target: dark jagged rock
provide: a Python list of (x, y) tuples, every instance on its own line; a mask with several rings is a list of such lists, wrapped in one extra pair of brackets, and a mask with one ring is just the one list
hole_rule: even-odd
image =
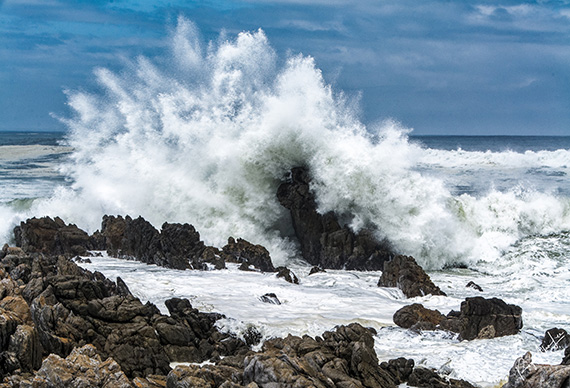
[(239, 340), (228, 335), (219, 332), (214, 325), (217, 320), (225, 316), (214, 313), (202, 313), (192, 307), (187, 299), (173, 298), (164, 302), (174, 321), (163, 317), (154, 324), (171, 360), (194, 362), (200, 362), (208, 359), (247, 351), (245, 344)]
[(299, 280), (295, 274), (289, 269), (281, 266), (276, 268), (277, 272), (277, 276), (278, 278), (282, 278), (288, 282), (294, 284), (299, 284)]
[(509, 373), (509, 377), (508, 382), (501, 388), (568, 388), (570, 380), (570, 366), (566, 365), (545, 365), (532, 363), (532, 355), (528, 351), (524, 356), (517, 359), (514, 364)]
[(80, 348), (76, 348), (64, 359), (57, 355), (53, 354), (48, 356), (43, 362), (41, 366), (32, 379), (19, 378), (16, 376), (8, 379), (8, 386), (51, 387), (73, 388), (78, 387), (106, 387), (129, 388), (133, 387), (125, 374), (117, 363), (112, 358), (102, 361), (94, 346), (90, 345), (86, 345)]
[(259, 298), (262, 302), (272, 304), (280, 305), (281, 303), (277, 297), (276, 294), (272, 293), (266, 293)]
[(518, 306), (512, 304), (508, 304), (502, 300), (497, 298), (486, 299), (482, 297), (467, 298), (461, 303), (460, 318), (465, 321), (464, 327), (460, 334), (460, 338), (467, 340), (471, 340), (477, 338), (491, 338), (509, 335), (517, 334), (522, 327), (522, 309)]
[(41, 366), (43, 349), (42, 348), (37, 330), (31, 325), (22, 324), (18, 326), (16, 330), (12, 335), (9, 343), (8, 352), (14, 354), (15, 358), (19, 361), (20, 369), (24, 372), (31, 372), (38, 369)]
[(411, 374), (414, 368), (415, 363), (413, 359), (398, 358), (380, 363), (380, 367), (387, 371), (394, 377), (395, 383), (399, 385), (403, 383), (408, 381)]
[(133, 296), (125, 282), (119, 277), (118, 276), (116, 280), (117, 288), (117, 293), (121, 296), (127, 296), (131, 297)]
[(357, 324), (337, 327), (336, 331), (323, 333), (322, 338), (316, 340), (307, 336), (299, 337), (291, 336), (281, 339), (270, 340), (264, 343), (262, 352), (248, 356), (244, 359), (243, 385), (254, 383), (260, 386), (313, 386), (330, 387), (339, 386), (372, 387), (395, 387), (395, 382), (391, 374), (378, 366), (378, 360), (373, 348), (374, 340), (370, 331)]
[(414, 258), (408, 256), (398, 255), (391, 260), (384, 263), (383, 271), (377, 286), (386, 287), (399, 287), (408, 298), (427, 295), (428, 294), (445, 296), (446, 294), (437, 287), (421, 267), (416, 262)]
[[(277, 338), (266, 341), (259, 352), (251, 352), (247, 355), (239, 357), (228, 357), (212, 365), (196, 366), (198, 365), (179, 366), (169, 373), (167, 380), (167, 387), (187, 387), (232, 388), (245, 387), (249, 388), (264, 387), (312, 387), (325, 388), (343, 387), (366, 388), (395, 388), (400, 384), (407, 382), (414, 373), (414, 361), (401, 358), (384, 362), (379, 365), (374, 349), (373, 331), (355, 323), (347, 326), (339, 326), (333, 331), (323, 333), (322, 337), (313, 338), (308, 336), (299, 337), (290, 335), (285, 338)], [(432, 371), (421, 370), (415, 373), (415, 379), (422, 384), (421, 387), (442, 387), (433, 383), (449, 383), (444, 387), (472, 388), (472, 386), (464, 381), (444, 379)]]
[(476, 388), (475, 386), (463, 380), (447, 379), (439, 375), (434, 370), (419, 367), (414, 369), (410, 376), (409, 375), (408, 385), (416, 387), (429, 388)]
[(272, 263), (269, 252), (262, 245), (254, 245), (243, 239), (238, 238), (237, 241), (231, 237), (228, 240), (228, 244), (222, 248), (222, 255), (226, 262), (242, 263), (241, 270), (248, 270), (253, 267), (263, 272), (276, 272), (276, 270)]
[(174, 268), (182, 269), (188, 267), (188, 261), (191, 269), (207, 269), (201, 255), (205, 249), (205, 245), (200, 239), (200, 235), (192, 225), (186, 224), (164, 223), (158, 238), (156, 252), (154, 255), (154, 263), (158, 265)]
[(216, 248), (208, 247), (200, 240), (200, 236), (193, 226), (188, 224), (164, 223), (160, 232), (153, 227), (148, 221), (141, 217), (134, 219), (128, 216), (107, 216), (103, 217), (101, 232), (94, 234), (94, 239), (100, 240), (109, 254), (116, 257), (131, 258), (147, 263), (175, 269), (198, 269), (203, 270), (208, 269), (207, 262), (211, 262), (219, 269), (226, 267), (220, 260)]
[(558, 328), (554, 328), (547, 330), (541, 344), (540, 349), (543, 351), (566, 349), (570, 344), (570, 336), (566, 330)]
[[(117, 257), (132, 258), (151, 264), (155, 263), (156, 246), (159, 236), (159, 232), (147, 221), (141, 217), (133, 219), (129, 216), (124, 217), (104, 216), (102, 222), (101, 233), (105, 238), (106, 249), (109, 255)], [(177, 269), (184, 269), (188, 266), (184, 266)]]
[[(412, 360), (393, 360), (380, 367), (374, 348), (374, 331), (355, 324), (339, 327), (316, 338), (291, 336), (266, 341), (259, 352), (251, 352), (244, 342), (218, 331), (213, 324), (222, 315), (201, 313), (193, 307), (187, 299), (175, 298), (165, 301), (171, 316), (162, 315), (150, 302), (144, 305), (130, 293), (122, 281), (115, 284), (99, 273), (92, 273), (79, 267), (69, 259), (37, 255), (33, 257), (6, 257), (0, 261), (0, 309), (3, 313), (0, 323), (2, 346), (0, 350), (0, 371), (5, 378), (0, 387), (27, 386), (47, 387), (51, 386), (72, 387), (78, 386), (160, 388), (185, 386), (226, 388), (275, 386), (356, 387), (394, 388), (411, 376)], [(30, 281), (25, 285), (12, 279), (9, 272), (30, 265)], [(216, 365), (179, 367), (169, 372), (169, 361), (201, 362), (211, 359)], [(244, 336), (249, 344), (256, 344), (262, 337), (256, 329), (250, 328)], [(46, 356), (37, 373), (42, 355)]]
[(468, 288), (472, 288), (478, 291), (483, 292), (483, 289), (477, 284), (472, 281), (469, 281), (466, 286)]
[(310, 175), (303, 167), (292, 168), (289, 181), (280, 185), (277, 192), (278, 199), (283, 206), (290, 210), (294, 231), (300, 243), (302, 254), (306, 261), (313, 265), (318, 265), (324, 268), (367, 270), (379, 270), (383, 268), (383, 263), (391, 258), (393, 254), (387, 244), (377, 241), (370, 231), (363, 229), (357, 235), (347, 226), (341, 226), (336, 215), (331, 212), (324, 214), (318, 213), (315, 198), (310, 189)]
[(317, 273), (322, 273), (327, 272), (322, 267), (318, 266), (313, 266), (310, 271), (309, 274), (309, 276), (314, 274)]
[(70, 256), (83, 255), (87, 254), (87, 249), (93, 249), (93, 243), (88, 234), (73, 224), (67, 225), (61, 218), (57, 217), (53, 219), (49, 217), (36, 218), (34, 217), (25, 222), (21, 222), (20, 226), (15, 227), (14, 232), (17, 246), (22, 248), (24, 252), (32, 253), (37, 252), (53, 255), (61, 254)]
[(245, 341), (248, 346), (257, 345), (259, 344), (262, 338), (262, 335), (257, 328), (253, 326), (249, 326), (245, 331), (243, 335)]
[(443, 316), (439, 311), (427, 309), (419, 303), (404, 307), (394, 313), (394, 322), (400, 327), (422, 330), (432, 330), (439, 329), (458, 333), (461, 340), (468, 340), (490, 338), (517, 334), (522, 327), (522, 311), (520, 307), (505, 302), (497, 298), (487, 299), (480, 297), (468, 298), (462, 302), (460, 312), (450, 312), (447, 316)]
[[(24, 370), (38, 367), (36, 354), (68, 356), (72, 349), (89, 343), (93, 344), (102, 358), (112, 357), (129, 377), (168, 373), (170, 361), (201, 362), (210, 358), (246, 352), (248, 348), (242, 341), (217, 331), (213, 323), (222, 316), (218, 314), (202, 313), (192, 307), (186, 299), (175, 299), (165, 302), (173, 315), (164, 317), (152, 303), (143, 304), (131, 294), (124, 282), (119, 278), (116, 285), (98, 272), (92, 273), (79, 267), (72, 261), (62, 256), (56, 258), (37, 254), (33, 259), (29, 257), (15, 258), (4, 257), (0, 265), (8, 270), (16, 271), (23, 266), (30, 266), (30, 281), (25, 285), (19, 285), (0, 266), (0, 312), (7, 308), (4, 321), (0, 317), (0, 330), (1, 352), (8, 365)], [(15, 349), (29, 349), (24, 353), (18, 353)]]
[(164, 223), (160, 232), (140, 216), (136, 220), (128, 216), (104, 216), (99, 239), (102, 239), (107, 250), (111, 256), (136, 259), (146, 263), (153, 264), (175, 269), (192, 269), (205, 270), (209, 269), (208, 264), (213, 265), (217, 269), (225, 269), (225, 262), (242, 263), (240, 269), (247, 270), (254, 268), (264, 272), (275, 272), (269, 253), (263, 246), (252, 244), (242, 239), (236, 239), (230, 238), (227, 245), (221, 251), (214, 247), (206, 246), (193, 226), (188, 224)]

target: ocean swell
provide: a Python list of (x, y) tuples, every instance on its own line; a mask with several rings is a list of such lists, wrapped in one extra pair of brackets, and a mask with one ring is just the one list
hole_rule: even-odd
[(154, 61), (140, 57), (118, 74), (102, 68), (95, 71), (100, 93), (70, 92), (69, 103), (75, 114), (63, 120), (69, 128), (67, 143), (74, 151), (61, 170), (74, 184), (60, 187), (51, 198), (35, 202), (29, 215), (57, 215), (92, 232), (99, 227), (102, 214), (141, 215), (158, 227), (165, 221), (192, 223), (208, 244), (222, 246), (231, 235), (267, 246), (278, 265), (297, 256), (289, 215), (276, 199), (276, 190), (293, 166), (309, 168), (320, 212), (336, 211), (355, 231), (365, 226), (376, 231), (379, 238), (387, 238), (399, 252), (414, 256), (427, 269), (495, 260), (502, 251), (524, 236), (570, 230), (570, 204), (568, 198), (534, 189), (522, 189), (519, 184), (474, 195), (454, 195), (445, 180), (423, 170), (479, 167), (486, 162), (520, 165), (520, 160), (529, 161), (526, 169), (543, 166), (549, 159), (556, 168), (566, 170), (570, 164), (569, 152), (564, 150), (526, 155), (506, 152), (489, 155), (473, 152), (428, 150), (408, 141), (408, 130), (392, 120), (367, 129), (359, 120), (353, 102), (327, 84), (311, 56), (291, 55), (282, 66), (263, 31), (243, 32), (232, 38), (222, 37), (204, 47), (194, 24), (181, 17), (172, 35), (170, 60)]

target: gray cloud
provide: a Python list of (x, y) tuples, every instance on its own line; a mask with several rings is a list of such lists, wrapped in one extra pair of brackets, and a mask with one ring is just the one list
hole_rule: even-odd
[[(362, 92), (363, 117), (367, 122), (391, 116), (416, 129), (416, 133), (537, 133), (570, 134), (570, 45), (570, 8), (568, 2), (481, 1), (477, 3), (458, 1), (337, 1), (213, 1), (200, 2), (174, 1), (136, 2), (120, 0), (106, 2), (86, 1), (70, 3), (63, 1), (7, 0), (0, 7), (0, 80), (11, 88), (10, 92), (0, 92), (1, 101), (11, 100), (11, 109), (19, 110), (14, 102), (34, 98), (39, 106), (53, 107), (51, 101), (63, 99), (60, 87), (87, 87), (93, 66), (120, 68), (125, 59), (140, 54), (154, 56), (164, 50), (164, 38), (180, 13), (197, 23), (205, 39), (216, 39), (222, 28), (230, 34), (262, 27), (281, 58), (289, 52), (313, 56), (329, 82), (351, 94)], [(30, 85), (44, 90), (36, 96), (29, 96)], [(53, 75), (49, 83), (41, 77), (40, 72)], [(13, 125), (24, 118), (14, 116)], [(0, 106), (0, 119), (7, 111)]]

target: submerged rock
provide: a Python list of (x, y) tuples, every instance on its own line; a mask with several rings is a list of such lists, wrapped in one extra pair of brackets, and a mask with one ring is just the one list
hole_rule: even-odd
[(277, 192), (278, 199), (283, 206), (290, 210), (294, 230), (299, 241), (304, 259), (312, 265), (335, 269), (378, 270), (383, 269), (383, 263), (391, 258), (393, 254), (387, 244), (379, 242), (369, 230), (364, 229), (356, 234), (347, 226), (340, 226), (337, 215), (331, 212), (324, 214), (318, 213), (316, 199), (310, 188), (310, 176), (306, 169), (298, 167), (291, 170), (291, 176), (289, 181), (280, 185)]
[(278, 278), (282, 278), (286, 281), (293, 284), (299, 284), (299, 280), (297, 276), (289, 269), (285, 267), (281, 266), (276, 268), (277, 272), (277, 276)]
[(314, 274), (317, 273), (325, 273), (326, 271), (322, 267), (318, 266), (313, 266), (310, 271), (309, 274), (309, 276)]
[(427, 295), (428, 294), (445, 296), (446, 294), (437, 287), (431, 280), (427, 274), (416, 262), (414, 258), (408, 256), (398, 255), (391, 260), (384, 263), (382, 274), (378, 282), (378, 286), (383, 287), (399, 287), (408, 298)]
[(483, 292), (483, 289), (477, 284), (472, 281), (469, 281), (466, 285), (467, 288), (472, 288), (478, 291)]
[(262, 302), (272, 304), (280, 305), (281, 303), (275, 293), (266, 293), (259, 298)]

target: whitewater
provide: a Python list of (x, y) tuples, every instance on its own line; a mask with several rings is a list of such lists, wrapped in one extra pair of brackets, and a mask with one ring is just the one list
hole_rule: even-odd
[[(288, 264), (301, 279), (300, 286), (291, 285), (268, 274), (244, 273), (233, 267), (223, 271), (177, 271), (104, 257), (83, 265), (113, 278), (120, 275), (138, 297), (160, 305), (171, 296), (187, 297), (199, 310), (220, 312), (229, 317), (218, 325), (237, 334), (253, 324), (267, 337), (294, 334), (318, 335), (338, 324), (357, 321), (377, 329), (376, 350), (381, 359), (404, 357), (483, 386), (492, 386), (505, 379), (515, 359), (530, 349), (536, 362), (561, 363), (561, 352), (540, 353), (538, 347), (545, 329), (569, 326), (570, 268), (570, 142), (567, 137), (553, 140), (559, 147), (504, 149), (441, 147), (413, 138), (412, 131), (392, 119), (366, 126), (359, 119), (358, 96), (347, 96), (326, 82), (314, 59), (300, 54), (279, 58), (263, 31), (243, 32), (234, 37), (222, 34), (217, 41), (204, 43), (193, 23), (181, 17), (169, 41), (169, 52), (160, 58), (135, 58), (117, 73), (100, 67), (94, 73), (99, 89), (92, 91), (67, 91), (70, 115), (58, 118), (69, 128), (61, 145), (0, 145), (0, 172), (6, 177), (0, 207), (0, 237), (9, 242), (13, 226), (30, 216), (58, 216), (90, 232), (99, 228), (103, 214), (140, 215), (158, 227), (164, 222), (192, 223), (208, 245), (223, 246), (231, 235), (267, 247), (275, 264)], [(276, 191), (293, 167), (307, 167), (320, 212), (333, 211), (355, 231), (365, 227), (374, 231), (379, 239), (387, 239), (396, 251), (415, 257), (448, 296), (407, 299), (397, 290), (376, 287), (380, 272), (334, 271), (308, 276), (309, 268), (300, 257), (288, 212), (277, 202)], [(457, 308), (466, 296), (500, 297), (523, 308), (524, 330), (517, 336), (462, 342), (447, 333), (413, 333), (393, 326), (392, 315), (399, 307), (417, 302), (445, 313)], [(276, 292), (283, 305), (267, 305), (258, 300), (265, 292)], [(472, 279), (485, 290), (482, 294), (464, 286)]]

